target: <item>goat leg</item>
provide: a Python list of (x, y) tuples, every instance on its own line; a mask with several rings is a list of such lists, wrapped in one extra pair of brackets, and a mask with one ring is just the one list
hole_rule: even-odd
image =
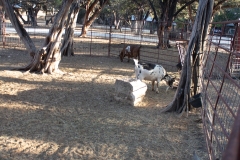
[(152, 81), (152, 91), (154, 91), (154, 85), (155, 81)]
[(158, 90), (159, 86), (159, 81), (157, 79), (157, 82), (156, 93), (159, 93), (159, 88)]

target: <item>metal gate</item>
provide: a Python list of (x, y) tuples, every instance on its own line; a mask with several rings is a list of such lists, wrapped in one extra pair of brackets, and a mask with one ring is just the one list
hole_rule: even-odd
[[(232, 128), (234, 123), (240, 123), (240, 122), (235, 122), (237, 118), (237, 113), (240, 107), (240, 67), (239, 63), (240, 53), (240, 29), (239, 27), (240, 21), (230, 21), (232, 22), (214, 23), (212, 25), (212, 29), (206, 43), (207, 43), (206, 50), (202, 58), (203, 62), (201, 70), (200, 84), (201, 88), (203, 108), (202, 113), (203, 125), (206, 138), (207, 145), (209, 156), (211, 160), (222, 159), (224, 151), (226, 155), (230, 151), (235, 153), (239, 152), (239, 148), (227, 148), (228, 143), (232, 132), (238, 131), (239, 135), (239, 128)], [(220, 31), (216, 32), (214, 28), (217, 26), (222, 29)], [(230, 29), (234, 30), (234, 34), (228, 34)], [(238, 138), (238, 141), (230, 142), (238, 144), (240, 143)], [(231, 159), (235, 159), (232, 156)]]

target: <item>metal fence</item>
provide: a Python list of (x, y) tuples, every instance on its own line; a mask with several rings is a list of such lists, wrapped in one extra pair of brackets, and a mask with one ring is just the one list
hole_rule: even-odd
[[(239, 132), (239, 128), (233, 128), (233, 123), (240, 123), (240, 122), (235, 122), (237, 117), (237, 113), (240, 108), (240, 47), (240, 29), (239, 27), (240, 21), (233, 21), (231, 22), (213, 23), (211, 32), (207, 40), (207, 48), (202, 57), (203, 62), (201, 71), (202, 73), (200, 77), (200, 85), (201, 87), (203, 108), (202, 113), (203, 124), (204, 130), (206, 137), (207, 146), (209, 154), (209, 157), (211, 160), (222, 159), (223, 153), (228, 154), (231, 152), (235, 152), (236, 153), (240, 151), (240, 148), (234, 148), (230, 146), (232, 148), (226, 148), (229, 140), (231, 132)], [(239, 138), (234, 141), (230, 143), (240, 144)], [(231, 35), (227, 33), (230, 29), (234, 29), (234, 31)], [(216, 25), (221, 30), (215, 31)], [(240, 157), (231, 157), (231, 159), (236, 159)]]
[[(81, 30), (80, 31), (81, 25), (76, 28), (74, 36), (74, 52), (78, 54), (82, 54), (94, 56), (114, 56), (118, 57), (121, 50), (128, 45), (142, 45), (140, 56), (142, 61), (147, 62), (158, 63), (162, 65), (168, 71), (172, 72), (177, 71), (176, 65), (179, 61), (179, 56), (178, 51), (176, 47), (176, 37), (179, 42), (187, 43), (183, 38), (175, 35), (184, 35), (182, 31), (178, 33), (177, 31), (171, 32), (172, 37), (170, 41), (169, 41), (171, 48), (157, 48), (158, 39), (157, 32), (151, 33), (151, 29), (141, 28), (133, 28), (130, 26), (122, 26), (121, 29), (116, 29), (108, 25), (99, 25), (93, 24), (88, 31), (86, 37), (84, 38), (79, 37)], [(4, 49), (5, 48), (24, 49), (24, 45), (19, 37), (16, 32), (11, 23), (3, 23), (2, 26), (5, 27), (4, 34), (0, 34), (0, 47)], [(49, 26), (46, 26), (45, 23), (40, 23), (38, 27), (33, 27), (25, 25), (26, 30), (37, 47), (41, 47), (43, 43), (45, 36), (48, 34)]]
[[(157, 33), (151, 33), (150, 29), (138, 28), (131, 28), (131, 26), (122, 26), (121, 29), (116, 29), (113, 27), (105, 25), (106, 26), (93, 25), (89, 30), (86, 38), (80, 38), (77, 36), (81, 33), (77, 30), (78, 33), (75, 35), (74, 40), (75, 41), (74, 46), (76, 53), (85, 54), (95, 55), (114, 56), (118, 57), (120, 53), (123, 48), (129, 45), (142, 45), (140, 55), (141, 61), (147, 62), (158, 63), (162, 65), (169, 71), (177, 71), (176, 65), (179, 61), (179, 56), (178, 51), (176, 47), (176, 42), (173, 37), (170, 41), (171, 48), (158, 48), (157, 46), (158, 40)], [(178, 39), (179, 43), (180, 42), (186, 43), (186, 40), (182, 39)], [(123, 62), (127, 61), (125, 58)], [(135, 31), (138, 30), (138, 32)]]
[[(239, 149), (239, 147), (232, 147), (234, 144), (239, 144), (239, 138), (235, 141), (231, 142), (233, 145), (229, 145), (228, 143), (231, 138), (230, 134), (235, 132), (239, 135), (239, 128), (232, 128), (234, 123), (240, 123), (240, 122), (236, 122), (237, 116), (237, 112), (240, 107), (240, 53), (240, 36), (239, 21), (213, 23), (212, 28), (207, 40), (207, 50), (203, 53), (201, 68), (199, 76), (203, 107), (202, 113), (203, 127), (206, 137), (206, 141), (210, 159), (221, 159), (224, 152), (228, 154), (229, 150), (236, 153)], [(93, 24), (90, 28), (86, 38), (79, 38), (81, 25), (76, 29), (74, 37), (74, 50), (76, 54), (83, 54), (93, 56), (114, 56), (118, 57), (120, 51), (129, 44), (141, 45), (141, 61), (158, 63), (162, 64), (168, 71), (177, 71), (176, 65), (179, 61), (179, 54), (176, 46), (176, 42), (181, 42), (186, 43), (187, 39), (182, 36), (173, 36), (169, 42), (172, 48), (157, 48), (158, 39), (157, 34), (151, 31), (151, 29), (143, 28), (137, 34), (135, 29), (128, 26), (122, 26), (121, 29), (115, 29), (109, 25), (101, 26)], [(0, 33), (0, 49), (4, 50), (10, 48), (21, 49), (25, 48), (23, 44), (10, 23), (5, 23), (1, 23), (1, 28), (5, 30)], [(44, 26), (34, 28), (29, 26), (25, 27), (38, 48), (42, 46), (45, 37), (48, 32), (49, 27), (42, 25)], [(175, 35), (186, 35), (189, 33), (176, 30), (174, 32)], [(239, 124), (235, 124), (235, 126), (239, 126)], [(227, 145), (231, 147), (227, 148), (226, 149)]]

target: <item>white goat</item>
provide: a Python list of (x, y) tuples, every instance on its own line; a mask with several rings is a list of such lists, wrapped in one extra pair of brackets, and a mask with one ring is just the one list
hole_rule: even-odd
[(159, 89), (158, 91), (160, 81), (163, 80), (165, 80), (168, 86), (166, 90), (167, 91), (170, 86), (172, 89), (173, 83), (175, 80), (175, 78), (172, 78), (167, 74), (165, 69), (160, 65), (148, 63), (139, 63), (137, 59), (133, 59), (135, 64), (135, 69), (136, 79), (143, 80), (153, 81), (152, 82), (152, 89), (154, 92), (154, 84), (156, 80), (157, 82), (156, 92), (159, 93)]

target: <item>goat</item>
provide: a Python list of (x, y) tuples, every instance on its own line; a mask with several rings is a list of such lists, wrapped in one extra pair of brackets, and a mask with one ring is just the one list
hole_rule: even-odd
[(127, 56), (128, 56), (128, 63), (130, 59), (130, 58), (134, 58), (140, 60), (140, 50), (141, 46), (130, 45), (125, 48), (123, 48), (119, 55), (121, 62), (123, 62), (124, 57)]
[(158, 87), (161, 80), (165, 80), (168, 86), (166, 90), (166, 92), (169, 88), (169, 87), (173, 88), (173, 83), (175, 80), (175, 78), (171, 78), (167, 73), (165, 69), (160, 65), (148, 63), (139, 63), (137, 59), (133, 59), (135, 64), (135, 69), (136, 79), (139, 79), (140, 81), (145, 80), (152, 81), (152, 91), (154, 91), (154, 85), (156, 80), (157, 82), (156, 92), (159, 93)]

